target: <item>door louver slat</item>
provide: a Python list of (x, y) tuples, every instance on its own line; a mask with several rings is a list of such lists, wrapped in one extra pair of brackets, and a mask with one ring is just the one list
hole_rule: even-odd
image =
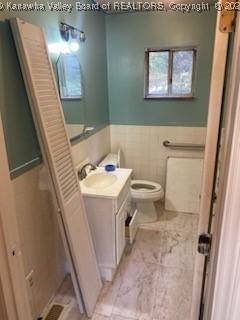
[(63, 133), (56, 133), (58, 134), (53, 134), (50, 136), (50, 140), (54, 145), (54, 143), (58, 143), (59, 140), (60, 142), (63, 137)]
[(61, 165), (61, 164), (65, 166), (65, 163), (61, 160), (65, 157), (65, 153), (64, 155), (60, 154), (58, 156), (54, 156), (54, 159), (57, 164), (59, 165), (57, 166)]
[[(48, 56), (46, 53), (37, 42), (30, 40), (27, 41), (27, 46), (29, 54), (29, 58), (30, 64), (32, 68), (32, 72), (33, 78), (47, 80), (48, 78), (52, 78), (51, 71), (50, 73), (49, 68), (45, 68), (45, 70), (41, 70), (35, 67), (36, 57), (42, 65), (48, 66)], [(67, 155), (68, 148), (68, 144), (65, 140), (67, 139), (66, 135), (62, 137), (62, 144), (55, 144), (55, 141), (50, 141), (51, 147), (53, 154), (54, 158), (62, 153), (63, 156), (60, 161), (56, 164), (56, 169), (59, 173), (67, 166), (72, 166), (71, 159)], [(65, 200), (69, 199), (77, 189), (77, 185), (75, 179), (75, 173), (72, 168), (69, 172), (69, 177), (65, 179), (60, 178), (59, 180), (62, 194)], [(55, 88), (53, 82), (52, 82), (48, 90), (48, 95), (43, 91), (37, 91), (40, 103), (48, 102), (53, 101), (56, 105), (56, 111), (57, 109), (57, 100)], [(52, 128), (59, 128), (59, 121), (61, 126), (62, 118), (60, 113), (58, 111), (58, 116), (52, 117), (49, 116), (47, 111), (42, 113), (44, 118), (45, 126), (49, 133), (51, 133)], [(65, 187), (66, 179), (71, 188), (66, 190)], [(59, 165), (61, 168), (58, 169)], [(71, 191), (69, 194), (69, 189)]]

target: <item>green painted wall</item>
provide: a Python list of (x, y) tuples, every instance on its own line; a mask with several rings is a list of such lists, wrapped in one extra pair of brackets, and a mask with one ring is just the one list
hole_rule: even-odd
[[(68, 122), (77, 123), (84, 121), (87, 125), (99, 128), (109, 123), (109, 111), (111, 123), (122, 124), (151, 125), (169, 125), (206, 126), (211, 67), (211, 63), (216, 15), (215, 11), (205, 13), (200, 14), (162, 13), (142, 13), (111, 15), (106, 16), (106, 28), (105, 24), (105, 16), (99, 12), (85, 12), (68, 14), (53, 12), (41, 13), (33, 12), (25, 13), (1, 12), (0, 21), (0, 108), (4, 126), (10, 169), (24, 168), (18, 171), (23, 173), (25, 164), (40, 156), (40, 152), (27, 97), (10, 29), (7, 20), (13, 16), (17, 16), (29, 22), (43, 27), (46, 35), (47, 42), (52, 43), (61, 40), (58, 30), (59, 22), (63, 21), (85, 31), (86, 35), (86, 42), (81, 44), (79, 52), (83, 75), (84, 95), (83, 100), (63, 101), (64, 112)], [(194, 100), (160, 100), (150, 101), (143, 98), (144, 47), (176, 46), (193, 45), (198, 46), (196, 96)], [(56, 62), (57, 56), (53, 54), (52, 59)], [(110, 105), (108, 111), (108, 100)]]
[[(160, 12), (139, 13), (110, 15), (107, 16), (107, 43), (108, 65), (108, 75), (110, 122), (114, 124), (188, 126), (206, 126), (208, 107), (209, 90), (214, 39), (216, 16), (216, 11), (212, 10), (203, 14), (191, 13), (186, 14), (173, 12), (164, 13)], [(153, 47), (190, 46), (189, 45), (197, 46), (196, 98), (189, 100), (143, 100), (144, 73), (144, 48)]]
[[(2, 11), (0, 17), (0, 109), (3, 122), (8, 154), (10, 170), (19, 169), (16, 173), (21, 173), (29, 168), (25, 164), (40, 156), (40, 152), (35, 130), (25, 89), (11, 32), (7, 19), (16, 16), (36, 25), (42, 26), (45, 32), (48, 43), (56, 42), (60, 40), (59, 27), (59, 22), (65, 22), (85, 31), (86, 37), (86, 41), (80, 44), (80, 59), (82, 67), (84, 86), (84, 98), (81, 100), (63, 102), (64, 112), (68, 122), (72, 123), (81, 122), (83, 117), (85, 118), (84, 122), (88, 125), (96, 127), (101, 127), (109, 123), (107, 84), (107, 69), (105, 27), (105, 17), (103, 13), (99, 12), (81, 12), (69, 14), (54, 12), (36, 13), (38, 12), (10, 12)], [(53, 55), (52, 58), (54, 63), (58, 57)]]

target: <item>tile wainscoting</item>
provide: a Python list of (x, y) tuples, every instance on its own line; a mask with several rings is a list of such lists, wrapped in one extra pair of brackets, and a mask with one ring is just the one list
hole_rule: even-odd
[(195, 151), (174, 150), (164, 147), (162, 143), (166, 140), (179, 143), (188, 143), (205, 144), (206, 134), (206, 127), (186, 127), (164, 126), (144, 126), (122, 125), (110, 125), (111, 147), (111, 151), (116, 152), (120, 147), (123, 153), (123, 161), (124, 167), (131, 168), (133, 169), (134, 178), (151, 180), (160, 183), (165, 189), (166, 171), (167, 157), (203, 157), (203, 152)]
[(33, 283), (32, 287), (28, 286), (33, 318), (37, 319), (46, 305), (55, 293), (65, 276), (66, 270), (66, 261), (62, 241), (60, 235), (56, 216), (54, 212), (54, 208), (52, 198), (48, 186), (48, 177), (43, 164), (41, 164), (18, 177), (12, 180), (12, 184), (14, 192), (17, 211), (17, 217), (24, 263), (24, 268), (26, 277), (33, 271), (32, 277)]
[[(54, 208), (50, 192), (48, 188), (48, 177), (43, 165), (41, 164), (12, 180), (12, 184), (15, 196), (15, 200), (17, 208), (17, 215), (24, 262), (25, 274), (26, 278), (33, 269), (33, 286), (29, 290), (29, 298), (31, 302), (33, 318), (37, 319), (56, 292), (65, 277), (67, 268), (65, 255), (56, 217), (54, 213)], [(74, 159), (76, 165), (88, 157), (91, 162), (96, 163), (106, 154), (110, 152), (110, 130), (108, 126), (85, 140), (73, 146), (72, 148)]]

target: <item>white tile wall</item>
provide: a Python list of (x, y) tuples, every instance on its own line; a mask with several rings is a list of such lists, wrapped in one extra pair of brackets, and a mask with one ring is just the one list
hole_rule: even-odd
[(17, 211), (17, 215), (24, 262), (25, 277), (33, 270), (33, 285), (31, 289), (29, 286), (29, 298), (32, 304), (33, 318), (37, 319), (40, 315), (43, 309), (57, 290), (65, 276), (65, 268), (66, 260), (55, 214), (50, 192), (48, 189), (48, 177), (43, 169), (43, 165), (39, 165), (26, 173), (20, 176), (12, 181)]
[(206, 128), (200, 127), (190, 127), (146, 126), (118, 125), (110, 125), (111, 143), (111, 151), (115, 152), (118, 148), (122, 149), (124, 157), (123, 158), (125, 167), (132, 168), (134, 173), (134, 178), (151, 180), (160, 183), (165, 188), (167, 158), (171, 156), (184, 157), (203, 157), (203, 152), (193, 151), (188, 151), (172, 150), (164, 147), (162, 144), (164, 140), (168, 140), (172, 142), (205, 144), (206, 134)]
[(73, 146), (72, 147), (72, 152), (74, 160), (75, 166), (76, 166), (82, 162), (87, 158), (88, 158), (91, 163), (96, 164), (107, 154), (110, 152), (110, 130), (109, 126), (107, 126), (93, 135), (91, 136), (87, 139)]

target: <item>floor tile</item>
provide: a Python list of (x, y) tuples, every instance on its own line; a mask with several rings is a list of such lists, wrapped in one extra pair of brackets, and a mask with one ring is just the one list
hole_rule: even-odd
[(113, 315), (110, 319), (111, 320), (135, 320), (133, 318), (129, 318), (123, 317), (117, 315)]
[(199, 215), (193, 215), (192, 222), (192, 243), (193, 257), (193, 261), (195, 261), (195, 257), (197, 252), (198, 240), (198, 227), (199, 219)]
[(196, 238), (198, 234), (198, 228), (199, 220), (199, 216), (197, 215), (193, 215), (192, 220), (192, 227), (193, 237)]
[(85, 315), (81, 315), (79, 311), (79, 310), (76, 300), (69, 306), (69, 307), (63, 318), (60, 320), (87, 320), (87, 317)]
[[(108, 317), (102, 315), (96, 314), (95, 313), (91, 319), (92, 320), (112, 320), (110, 319), (112, 318)], [(69, 320), (71, 320), (70, 318)]]
[(188, 320), (190, 315), (190, 311), (192, 288), (192, 274), (186, 271), (179, 268), (160, 267), (157, 285), (154, 307), (153, 312), (152, 319), (165, 320)]
[(64, 280), (59, 289), (57, 293), (54, 298), (54, 303), (58, 303), (61, 304), (66, 305), (70, 304), (73, 300), (74, 299), (75, 301), (75, 296), (73, 287), (70, 275), (68, 275)]
[(159, 231), (143, 229), (139, 229), (133, 246), (130, 255), (131, 255), (131, 259), (135, 261), (149, 263), (156, 263), (158, 264), (160, 262), (161, 250), (160, 251), (161, 245), (161, 232)]
[(120, 272), (117, 272), (116, 276), (112, 282), (105, 282), (99, 298), (95, 309), (95, 312), (102, 315), (107, 316), (111, 316), (113, 307), (115, 301), (122, 281)]
[[(105, 283), (97, 303), (94, 315), (90, 320), (188, 320), (191, 304), (193, 268), (194, 260), (194, 256), (196, 252), (198, 216), (189, 214), (169, 212), (164, 211), (160, 204), (157, 208), (159, 215), (159, 220), (155, 223), (143, 225), (139, 228), (134, 244), (125, 252), (115, 277), (113, 281)], [(67, 305), (67, 311), (63, 320), (87, 320), (86, 316), (80, 315), (74, 293), (70, 277), (68, 277), (64, 282), (54, 300), (55, 303), (59, 303)]]
[(151, 319), (151, 315), (155, 296), (155, 289), (157, 278), (159, 265), (155, 264), (150, 264), (143, 262), (135, 262), (128, 258), (127, 257), (121, 266), (120, 270), (122, 277), (122, 283), (115, 301), (113, 311), (113, 315), (118, 315), (123, 317), (136, 319), (145, 320)]
[(193, 220), (192, 214), (191, 214), (163, 211), (159, 216), (158, 221), (157, 221), (153, 223), (145, 224), (141, 225), (141, 228), (152, 230), (166, 231), (166, 230), (178, 232), (184, 234), (190, 232), (192, 232), (193, 227), (192, 218)]
[(163, 231), (161, 237), (161, 253), (160, 264), (167, 267), (176, 267), (184, 269), (193, 270), (193, 253), (192, 236), (191, 232), (184, 234), (174, 231)]

